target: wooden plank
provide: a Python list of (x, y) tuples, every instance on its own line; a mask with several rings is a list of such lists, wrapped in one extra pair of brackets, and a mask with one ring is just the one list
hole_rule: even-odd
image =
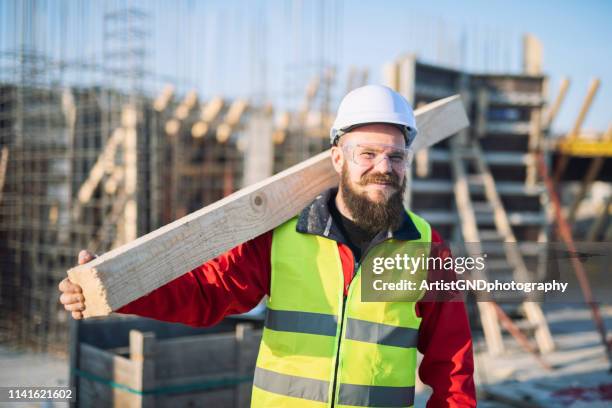
[(398, 91), (413, 107), (415, 104), (415, 94), (416, 72), (416, 54), (407, 54), (398, 61), (398, 76), (399, 81), (398, 85), (399, 87)]
[(591, 106), (595, 96), (599, 88), (601, 82), (598, 78), (594, 78), (591, 82), (585, 98), (582, 105), (578, 116), (571, 131), (567, 134), (565, 138), (569, 140), (576, 138), (580, 132), (581, 129), (587, 114)]
[[(465, 157), (459, 154), (461, 147), (458, 139), (452, 139), (451, 144), (451, 154), (455, 183), (456, 201), (462, 220), (462, 231), (465, 242), (471, 242), (470, 249), (477, 254), (482, 252), (481, 242), (476, 215), (476, 204), (471, 200), (465, 167)], [(477, 172), (482, 179), (486, 198), (486, 207), (493, 211), (493, 219), (496, 229), (506, 242), (517, 242), (507, 213), (496, 188), (495, 182), (488, 166), (483, 157), (483, 153), (477, 141), (471, 141), (471, 158), (476, 166)], [(481, 319), (489, 352), (496, 354), (503, 352), (504, 348), (498, 320), (498, 315), (501, 309), (493, 311), (489, 302), (478, 302)], [(525, 302), (523, 306), (529, 321), (537, 326), (535, 336), (541, 351), (546, 352), (551, 351), (554, 347), (547, 323), (539, 306), (532, 302)], [(508, 264), (513, 266), (515, 278), (521, 280), (528, 280), (526, 276), (527, 270), (523, 257), (518, 247), (513, 244), (505, 247), (505, 257)], [(482, 280), (485, 275), (481, 273), (475, 277)], [(508, 326), (514, 328), (510, 320)], [(518, 340), (522, 339), (513, 333)]]
[(123, 217), (123, 236), (119, 237), (120, 243), (130, 242), (137, 238), (138, 213), (137, 204), (137, 180), (138, 176), (137, 161), (137, 119), (138, 113), (133, 106), (125, 106), (122, 115), (122, 119), (124, 130), (124, 159), (125, 175), (124, 186), (127, 197), (127, 201), (124, 208)]
[[(129, 347), (130, 359), (137, 368), (133, 380), (136, 389), (140, 391), (150, 390), (156, 387), (155, 378), (156, 353), (157, 351), (155, 334), (151, 332), (144, 333), (137, 330), (131, 330), (129, 334)], [(132, 395), (130, 398), (134, 405), (140, 407), (152, 407), (154, 403), (154, 396), (149, 394)]]
[(230, 137), (238, 125), (242, 117), (246, 111), (248, 109), (249, 105), (247, 101), (243, 99), (236, 99), (230, 106), (224, 118), (223, 123), (219, 124), (217, 128), (216, 136), (217, 142), (221, 143), (225, 143)]
[(555, 100), (546, 114), (546, 118), (544, 124), (544, 129), (549, 129), (552, 123), (556, 117), (564, 100), (567, 93), (568, 87), (569, 89), (570, 82), (568, 78), (563, 78), (560, 87), (559, 92), (556, 97)]
[(528, 75), (541, 75), (542, 69), (542, 45), (539, 39), (531, 34), (525, 34), (523, 38), (523, 71)]
[[(262, 334), (261, 330), (242, 330), (240, 323), (236, 329), (236, 333), (211, 334), (192, 336), (167, 340), (162, 340), (157, 343), (155, 362), (155, 373), (158, 386), (176, 384), (179, 379), (184, 378), (183, 383), (196, 382), (193, 378), (204, 376), (215, 376), (221, 372), (234, 373), (241, 368), (241, 364), (246, 364), (252, 371), (257, 355), (259, 344)], [(237, 348), (241, 357), (238, 357)]]
[[(450, 148), (451, 163), (453, 170), (454, 188), (457, 208), (461, 217), (461, 231), (465, 242), (471, 242), (472, 244), (465, 248), (475, 252), (474, 255), (482, 253), (478, 228), (478, 224), (471, 200), (465, 167), (465, 162), (459, 153), (461, 147), (459, 139), (451, 139), (451, 150)], [(489, 302), (477, 302), (478, 308), (487, 346), (490, 353), (495, 354), (499, 354), (504, 351), (503, 338), (493, 305)], [(475, 271), (474, 278), (480, 279), (484, 279), (484, 272)]]
[[(399, 90), (399, 64), (394, 61), (384, 65), (383, 70), (383, 81), (385, 85), (397, 91)], [(352, 80), (348, 86), (348, 92), (356, 87), (352, 85)]]
[[(278, 226), (298, 213), (320, 193), (338, 183), (338, 177), (332, 166), (330, 154), (328, 150), (269, 178), (230, 195), (214, 203), (103, 255), (86, 264), (75, 267), (68, 271), (71, 281), (80, 285), (85, 296), (85, 317), (108, 315), (112, 311), (150, 292), (241, 243), (253, 238)], [(414, 142), (415, 151), (432, 145), (466, 127), (469, 123), (462, 103), (457, 95), (430, 104), (416, 111), (417, 123), (421, 133)]]
[[(504, 237), (506, 242), (517, 242), (515, 235), (511, 226), (511, 222), (498, 193), (496, 189), (495, 182), (487, 165), (482, 159), (483, 153), (478, 143), (474, 143), (472, 147), (478, 159), (476, 162), (479, 171), (483, 176), (485, 184), (485, 194), (488, 200), (493, 206), (495, 210), (495, 224), (498, 230)], [(524, 302), (523, 307), (526, 315), (529, 321), (537, 325), (535, 335), (540, 351), (544, 353), (554, 350), (554, 343), (549, 328), (542, 311), (539, 305), (533, 302)], [(507, 258), (510, 264), (515, 266), (515, 278), (520, 280), (527, 279), (527, 268), (521, 253), (517, 246), (511, 245), (506, 247), (507, 254)]]
[(141, 362), (148, 359), (154, 358), (157, 350), (155, 335), (153, 332), (143, 332), (136, 330), (130, 330), (129, 337), (129, 355), (131, 361)]
[(112, 401), (115, 406), (134, 406), (138, 399), (138, 395), (126, 391), (119, 388), (112, 388), (105, 384), (88, 379), (87, 376), (91, 375), (135, 389), (137, 389), (137, 385), (135, 382), (140, 375), (140, 368), (138, 364), (127, 359), (89, 345), (81, 342), (79, 349), (79, 368), (83, 373), (79, 381), (79, 389), (83, 397), (83, 401), (79, 400), (79, 405), (87, 406), (86, 403), (92, 402), (98, 404), (97, 400), (99, 399)]
[[(237, 349), (235, 354), (236, 358), (237, 372), (237, 377), (241, 378), (245, 378), (253, 375), (260, 341), (260, 336), (257, 335), (252, 324), (239, 324), (236, 328), (236, 343)], [(250, 406), (250, 399), (252, 386), (250, 382), (237, 385), (235, 394), (236, 398), (234, 406), (238, 408)]]
[[(594, 98), (600, 86), (600, 81), (598, 78), (594, 78), (591, 83), (582, 105), (578, 116), (571, 131), (564, 137), (563, 141), (568, 142), (576, 139), (582, 127), (582, 125), (591, 106)], [(559, 182), (563, 173), (569, 162), (569, 157), (563, 154), (559, 159), (554, 170), (554, 175), (553, 179), (555, 183)]]
[(166, 84), (163, 89), (159, 96), (155, 100), (153, 105), (154, 109), (158, 112), (163, 112), (168, 106), (174, 96), (174, 92), (175, 90), (172, 84)]
[(0, 205), (2, 202), (2, 193), (4, 186), (4, 185), (6, 178), (6, 174), (8, 165), (8, 161), (9, 151), (7, 146), (3, 146), (0, 157)]
[[(432, 163), (429, 157), (429, 148), (424, 148), (415, 154), (415, 166), (414, 171), (419, 178), (427, 178), (432, 170)], [(418, 104), (419, 108), (426, 105), (423, 101)], [(462, 95), (462, 99), (465, 101), (467, 96)], [(411, 178), (411, 186), (415, 180)], [(411, 194), (413, 191), (411, 188)]]
[(162, 380), (183, 377), (191, 377), (201, 375), (212, 375), (220, 371), (229, 372), (235, 372), (236, 368), (235, 354), (236, 342), (234, 333), (227, 334), (191, 336), (185, 338), (159, 341), (157, 345), (156, 370), (156, 376), (158, 380)]
[(134, 388), (134, 378), (136, 378), (139, 367), (124, 357), (115, 355), (104, 350), (100, 349), (81, 343), (80, 347), (80, 363), (79, 361), (80, 370), (108, 380)]
[(104, 174), (108, 168), (112, 166), (117, 147), (123, 142), (124, 132), (123, 128), (117, 128), (106, 143), (105, 147), (98, 159), (90, 171), (87, 179), (81, 186), (77, 195), (78, 199), (78, 205), (83, 205), (89, 202), (96, 188), (102, 179)]
[(247, 143), (244, 166), (244, 186), (250, 185), (265, 179), (273, 174), (274, 161), (273, 122), (273, 118), (269, 115), (261, 113), (255, 113), (250, 116), (246, 132)]
[(533, 186), (537, 184), (537, 167), (535, 161), (534, 151), (535, 152), (541, 149), (542, 135), (542, 128), (541, 123), (542, 111), (541, 107), (531, 108), (530, 117), (530, 128), (528, 138), (528, 150), (532, 159), (526, 168), (526, 185)]
[(79, 369), (86, 372), (102, 378), (124, 384), (130, 386), (133, 384), (133, 379), (136, 374), (137, 366), (130, 360), (121, 356), (118, 356), (106, 351), (81, 342), (79, 349)]

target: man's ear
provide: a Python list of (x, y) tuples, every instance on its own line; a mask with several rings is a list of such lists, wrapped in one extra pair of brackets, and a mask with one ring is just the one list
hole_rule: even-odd
[(344, 163), (344, 155), (342, 150), (339, 146), (335, 145), (337, 146), (332, 146), (331, 151), (331, 157), (333, 166), (335, 170), (338, 174), (341, 174)]

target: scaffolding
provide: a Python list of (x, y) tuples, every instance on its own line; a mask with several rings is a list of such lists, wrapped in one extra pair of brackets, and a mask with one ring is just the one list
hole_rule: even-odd
[[(2, 199), (0, 203), (1, 268), (0, 279), (0, 301), (3, 312), (0, 320), (2, 341), (40, 350), (62, 350), (67, 342), (66, 316), (53, 292), (69, 267), (74, 264), (79, 248), (94, 247), (100, 251), (108, 250), (115, 242), (107, 237), (117, 233), (101, 234), (109, 225), (109, 214), (117, 209), (116, 196), (127, 190), (129, 199), (136, 201), (136, 178), (141, 174), (136, 167), (141, 165), (128, 151), (137, 152), (136, 139), (126, 137), (121, 155), (121, 171), (114, 171), (112, 164), (116, 159), (114, 153), (105, 148), (117, 141), (124, 108), (130, 102), (134, 103), (132, 89), (99, 84), (108, 73), (105, 67), (82, 60), (57, 59), (55, 49), (46, 49), (38, 43), (37, 20), (39, 5), (33, 2), (13, 3), (13, 10), (21, 19), (23, 38), (16, 38), (13, 44), (3, 44), (0, 56), (0, 144), (2, 148)], [(97, 188), (91, 177), (105, 184), (105, 188)], [(109, 186), (112, 178), (121, 186), (114, 190)], [(101, 152), (106, 152), (105, 162), (99, 161)], [(146, 230), (150, 226), (141, 224), (139, 232)], [(126, 225), (120, 221), (113, 225)]]
[[(547, 264), (539, 249), (548, 241), (549, 233), (545, 207), (546, 191), (542, 180), (537, 175), (536, 156), (543, 141), (542, 114), (546, 101), (547, 78), (538, 71), (540, 54), (534, 44), (538, 42), (533, 38), (525, 41), (525, 73), (475, 73), (422, 62), (413, 54), (404, 55), (384, 67), (385, 82), (403, 95), (417, 107), (437, 99), (456, 94), (461, 95), (472, 124), (470, 129), (418, 153), (413, 167), (408, 174), (412, 185), (404, 198), (405, 205), (429, 221), (457, 250), (487, 254), (487, 275), (507, 279), (542, 275)], [(549, 352), (555, 348), (540, 305), (519, 299), (493, 299), (500, 304), (478, 301), (478, 310), (470, 310), (474, 318), (480, 318), (489, 352), (500, 355), (504, 350), (502, 327), (530, 350), (535, 349), (517, 327), (533, 334), (540, 352)], [(503, 245), (513, 241), (516, 245)]]
[[(335, 68), (327, 64), (324, 56), (292, 78), (297, 89), (307, 72), (318, 74), (317, 84), (310, 83), (300, 106), (277, 109), (265, 96), (265, 88), (252, 98), (245, 96), (204, 95), (182, 78), (159, 76), (151, 69), (154, 10), (159, 4), (145, 8), (135, 7), (132, 2), (100, 3), (90, 6), (51, 0), (48, 5), (31, 1), (3, 3), (0, 7), (3, 16), (16, 20), (14, 34), (5, 36), (0, 44), (0, 310), (0, 342), (41, 351), (65, 352), (68, 341), (67, 315), (58, 301), (57, 285), (76, 262), (78, 251), (84, 248), (100, 254), (218, 200), (244, 186), (264, 178), (326, 148), (331, 115)], [(82, 44), (78, 37), (95, 37), (95, 29), (100, 29), (100, 37), (93, 38), (94, 49), (68, 49), (67, 44)], [(320, 24), (327, 41), (333, 42), (333, 17)], [(308, 14), (334, 13), (329, 4), (306, 7)], [(252, 27), (252, 35), (266, 39), (262, 20)], [(265, 86), (265, 66), (260, 66), (253, 80)], [(190, 9), (177, 6), (178, 23)], [(49, 39), (44, 39), (45, 24), (53, 24)], [(292, 119), (284, 126), (274, 111)], [(60, 21), (44, 11), (47, 6), (59, 14)], [(296, 31), (295, 44), (306, 40)]]

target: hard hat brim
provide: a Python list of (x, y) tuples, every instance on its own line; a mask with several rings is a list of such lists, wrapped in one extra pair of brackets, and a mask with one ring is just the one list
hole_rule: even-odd
[(417, 130), (409, 126), (402, 122), (398, 121), (382, 121), (378, 120), (376, 121), (359, 123), (355, 124), (342, 128), (338, 130), (334, 129), (331, 130), (331, 144), (334, 145), (336, 144), (339, 138), (345, 134), (362, 126), (374, 124), (387, 124), (396, 126), (400, 130), (404, 136), (405, 142), (407, 147), (411, 145), (416, 135)]

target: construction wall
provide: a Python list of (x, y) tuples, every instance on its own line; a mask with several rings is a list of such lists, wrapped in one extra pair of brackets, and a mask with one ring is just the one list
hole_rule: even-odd
[[(545, 103), (545, 89), (546, 77), (542, 75), (496, 74), (477, 74), (421, 62), (412, 55), (407, 55), (388, 65), (385, 70), (387, 83), (398, 90), (417, 107), (441, 98), (456, 94), (461, 94), (472, 125), (464, 135), (469, 139), (478, 140), (485, 154), (485, 159), (496, 182), (496, 186), (514, 229), (514, 233), (519, 240), (536, 241), (546, 240), (548, 222), (544, 210), (545, 189), (542, 180), (536, 176), (535, 154), (543, 137), (541, 119), (541, 112)], [(460, 240), (461, 233), (453, 183), (453, 174), (450, 158), (450, 138), (416, 154), (412, 174), (412, 188), (407, 201), (411, 208), (431, 222), (449, 240)], [(469, 189), (482, 191), (482, 186), (473, 185)]]
[[(247, 184), (264, 178), (325, 149), (328, 142), (319, 120), (309, 127), (303, 122), (292, 122), (281, 128), (274, 124), (272, 107), (251, 105), (245, 99), (205, 98), (193, 91), (180, 93), (170, 84), (153, 96), (117, 83), (118, 88), (98, 86), (94, 83), (75, 86), (61, 83), (52, 70), (39, 77), (27, 77), (28, 62), (35, 66), (43, 56), (33, 56), (24, 63), (21, 53), (3, 54), (3, 66), (14, 67), (14, 76), (4, 75), (0, 84), (0, 136), (2, 180), (0, 209), (0, 342), (34, 349), (64, 352), (68, 343), (68, 315), (59, 304), (57, 285), (76, 262), (81, 248), (100, 254), (218, 200)], [(270, 144), (266, 157), (260, 157), (252, 150)], [(254, 165), (244, 157), (248, 153), (264, 161), (262, 165)], [(309, 112), (287, 114), (295, 118), (305, 117)], [(245, 172), (245, 166), (255, 166), (256, 171)]]
[(7, 155), (2, 199), (0, 206), (1, 265), (0, 276), (1, 328), (2, 340), (36, 348), (64, 348), (67, 340), (66, 314), (58, 303), (57, 284), (75, 263), (79, 250), (85, 248), (95, 253), (102, 253), (224, 197), (243, 185), (243, 153), (237, 146), (243, 132), (239, 117), (228, 127), (225, 118), (234, 103), (226, 100), (217, 120), (209, 122), (210, 130), (194, 138), (192, 128), (201, 118), (201, 107), (195, 103), (188, 109), (187, 116), (176, 122), (176, 110), (185, 104), (171, 100), (161, 110), (150, 97), (127, 95), (113, 89), (48, 87), (20, 83), (0, 85), (0, 142)]
[[(237, 151), (232, 128), (226, 132), (231, 142), (219, 144), (213, 136), (198, 144), (191, 136), (191, 128), (177, 135), (166, 130), (167, 121), (173, 117), (177, 103), (171, 96), (161, 108), (152, 93), (143, 89), (157, 80), (146, 72), (147, 15), (136, 9), (122, 9), (96, 16), (106, 35), (103, 47), (106, 57), (102, 65), (83, 60), (57, 59), (58, 49), (51, 44), (38, 42), (37, 25), (41, 10), (32, 2), (3, 4), (2, 12), (15, 17), (26, 37), (4, 36), (0, 49), (0, 309), (0, 342), (40, 350), (65, 351), (68, 343), (67, 314), (59, 304), (57, 286), (76, 261), (79, 250), (85, 248), (95, 253), (102, 253), (232, 192), (240, 183), (242, 159)], [(67, 19), (75, 10), (61, 3)], [(72, 20), (69, 33), (80, 27)]]
[[(116, 240), (119, 227), (141, 231), (147, 228), (146, 224), (128, 226), (124, 208), (118, 209), (116, 202), (143, 201), (145, 183), (141, 184), (140, 198), (136, 190), (125, 196), (125, 180), (131, 177), (125, 170), (126, 166), (109, 155), (108, 160), (97, 167), (100, 177), (93, 183), (92, 172), (104, 148), (112, 138), (112, 129), (120, 128), (120, 104), (103, 104), (105, 99), (128, 99), (115, 91), (92, 88), (67, 88), (24, 81), (20, 83), (0, 85), (0, 116), (0, 142), (6, 154), (5, 180), (0, 208), (0, 233), (2, 245), (2, 263), (0, 284), (2, 308), (2, 335), (31, 346), (44, 348), (48, 344), (65, 344), (65, 314), (61, 309), (53, 292), (69, 267), (74, 265), (79, 248), (89, 248), (96, 251), (107, 251)], [(138, 171), (138, 167), (147, 163), (134, 161), (132, 172), (146, 182), (147, 174)], [(147, 147), (142, 138), (132, 149), (134, 153)]]

